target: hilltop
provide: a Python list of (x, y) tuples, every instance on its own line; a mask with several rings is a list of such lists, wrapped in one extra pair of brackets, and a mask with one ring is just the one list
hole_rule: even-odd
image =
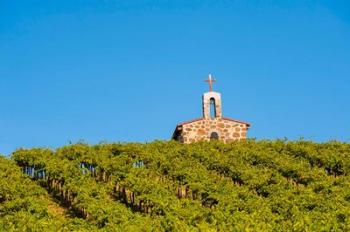
[(96, 145), (78, 144), (66, 146), (53, 150), (40, 148), (30, 149), (20, 149), (14, 152), (11, 159), (0, 158), (0, 231), (25, 230), (40, 231), (99, 231), (276, 231), (341, 231), (350, 230), (350, 144), (337, 142), (317, 143), (306, 141), (262, 141), (248, 140), (225, 144), (218, 142), (202, 142), (186, 145), (175, 142), (155, 142), (147, 144), (130, 143), (126, 144), (102, 144)]

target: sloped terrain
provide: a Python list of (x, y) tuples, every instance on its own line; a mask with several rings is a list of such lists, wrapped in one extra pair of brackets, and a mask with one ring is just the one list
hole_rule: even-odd
[(199, 143), (185, 145), (174, 142), (156, 142), (148, 144), (102, 144), (93, 146), (78, 144), (63, 147), (54, 151), (46, 149), (17, 150), (12, 156), (12, 161), (1, 157), (0, 216), (1, 229), (8, 231), (19, 229), (37, 230), (143, 231), (306, 231), (350, 231), (350, 144), (335, 142), (320, 144), (303, 141), (291, 142), (279, 140), (275, 141), (258, 141), (250, 140), (230, 144), (214, 143)]
[(26, 176), (22, 174), (20, 169), (13, 161), (0, 157), (0, 231), (70, 231), (74, 230), (85, 231), (90, 231), (96, 229), (95, 226), (73, 215), (69, 216), (66, 212), (70, 210), (63, 207), (52, 199), (45, 189), (39, 186)]

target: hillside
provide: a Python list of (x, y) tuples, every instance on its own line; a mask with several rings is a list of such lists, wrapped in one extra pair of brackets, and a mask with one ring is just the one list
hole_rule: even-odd
[(54, 151), (47, 149), (16, 150), (10, 159), (0, 158), (0, 231), (53, 231), (57, 230), (102, 231), (350, 231), (350, 144), (334, 142), (320, 144), (304, 141), (260, 141), (250, 140), (230, 144), (225, 144), (214, 142), (185, 145), (174, 142), (155, 142), (147, 144), (102, 144), (93, 146), (78, 144), (62, 147)]

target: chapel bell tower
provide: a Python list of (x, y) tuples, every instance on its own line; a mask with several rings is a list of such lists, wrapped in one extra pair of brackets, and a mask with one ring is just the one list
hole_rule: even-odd
[(216, 80), (212, 78), (212, 74), (209, 74), (209, 79), (205, 81), (208, 82), (210, 87), (210, 91), (203, 94), (202, 105), (203, 103), (203, 118), (208, 119), (213, 119), (222, 118), (222, 109), (221, 94), (213, 91), (213, 84)]
[(213, 91), (213, 84), (216, 80), (210, 74), (209, 77), (206, 81), (210, 86), (209, 92), (204, 93), (202, 99), (203, 116), (200, 118), (178, 124), (173, 132), (172, 139), (186, 144), (203, 141), (213, 141), (218, 140), (225, 143), (229, 143), (240, 140), (245, 140), (247, 137), (247, 132), (250, 127), (249, 123), (226, 117), (223, 116), (222, 111), (222, 105), (221, 94)]

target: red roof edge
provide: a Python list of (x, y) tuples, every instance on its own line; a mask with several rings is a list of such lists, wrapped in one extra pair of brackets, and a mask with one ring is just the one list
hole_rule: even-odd
[(235, 122), (243, 124), (246, 124), (249, 128), (251, 126), (250, 123), (249, 123), (242, 121), (230, 118), (224, 117), (222, 117), (222, 119)]
[[(242, 121), (230, 118), (224, 117), (221, 118), (224, 120), (226, 120), (235, 122), (247, 125), (249, 127), (251, 126), (250, 123), (249, 123)], [(188, 121), (183, 122), (177, 125), (178, 126), (176, 127), (181, 126), (195, 122), (200, 121), (205, 119), (203, 118), (199, 118), (195, 119)]]
[(199, 121), (203, 120), (205, 118), (199, 118), (195, 119), (188, 121), (183, 122), (177, 125), (177, 126), (181, 126), (187, 124), (188, 124)]

